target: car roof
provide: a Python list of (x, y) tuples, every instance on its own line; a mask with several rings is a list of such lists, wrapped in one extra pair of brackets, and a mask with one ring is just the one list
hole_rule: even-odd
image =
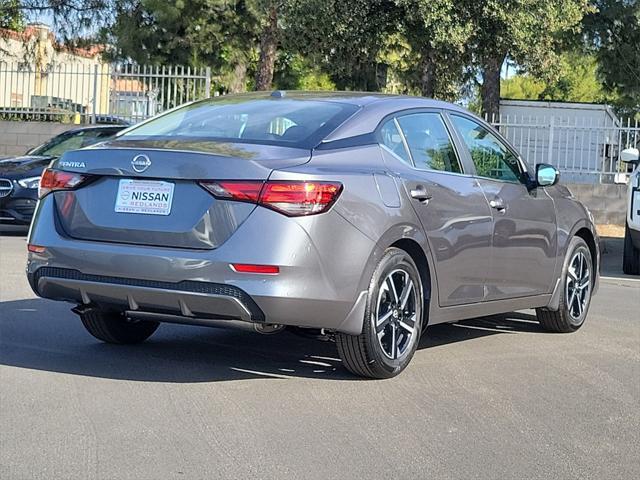
[[(425, 109), (446, 110), (475, 116), (461, 106), (446, 102), (423, 97), (404, 95), (397, 95), (348, 92), (332, 92), (319, 96), (317, 92), (303, 93), (299, 97), (323, 101), (338, 101), (347, 102), (360, 107), (356, 113), (338, 127), (324, 139), (323, 143), (331, 142), (370, 133), (376, 129), (382, 119), (389, 115), (412, 109)], [(290, 98), (299, 98), (296, 94)]]
[[(368, 106), (374, 104), (382, 104), (390, 106), (395, 105), (405, 108), (411, 104), (418, 108), (439, 108), (462, 109), (460, 107), (450, 103), (423, 97), (407, 95), (389, 94), (373, 92), (343, 91), (300, 91), (278, 90), (273, 92), (251, 92), (247, 93), (233, 94), (234, 97), (244, 97), (248, 100), (256, 99), (254, 100), (273, 98), (333, 102), (346, 103), (361, 107)], [(214, 99), (223, 99), (227, 96), (221, 96)]]
[[(279, 90), (272, 92), (253, 92), (236, 94), (232, 96), (249, 100), (280, 99), (288, 99), (305, 101), (334, 102), (350, 104), (358, 107), (358, 111), (329, 134), (321, 143), (325, 143), (370, 133), (374, 131), (383, 118), (394, 113), (412, 109), (444, 109), (455, 112), (469, 114), (475, 116), (462, 107), (451, 103), (418, 96), (402, 95), (367, 92), (339, 91), (295, 91)], [(205, 100), (214, 102), (218, 99), (223, 100), (226, 96)]]

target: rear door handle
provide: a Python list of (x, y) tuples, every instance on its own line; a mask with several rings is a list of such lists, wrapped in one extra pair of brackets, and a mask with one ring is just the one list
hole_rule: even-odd
[(410, 193), (411, 197), (421, 202), (425, 202), (431, 199), (432, 195), (426, 191), (425, 187), (419, 186), (414, 189), (411, 189)]

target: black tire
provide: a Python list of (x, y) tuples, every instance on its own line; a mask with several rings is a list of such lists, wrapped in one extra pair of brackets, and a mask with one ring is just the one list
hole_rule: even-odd
[(623, 255), (623, 272), (628, 275), (640, 275), (640, 249), (635, 247), (632, 240), (628, 222), (625, 226), (624, 250)]
[(151, 336), (159, 326), (158, 322), (143, 321), (135, 322), (128, 321), (123, 314), (116, 312), (110, 312), (97, 309), (93, 309), (80, 314), (80, 318), (84, 326), (89, 333), (96, 338), (107, 343), (118, 344), (130, 344), (141, 343)]
[[(561, 283), (558, 288), (561, 288), (561, 296), (558, 310), (556, 311), (545, 308), (536, 309), (537, 318), (541, 326), (549, 332), (564, 333), (575, 332), (583, 325), (589, 310), (593, 288), (594, 274), (592, 255), (585, 241), (579, 237), (574, 237), (570, 243), (563, 266)], [(577, 287), (585, 283), (581, 280), (577, 282), (571, 275), (575, 275), (575, 269), (573, 263), (579, 255), (583, 255), (588, 269), (589, 284), (585, 293), (583, 287), (578, 288), (579, 292), (572, 296)]]
[[(423, 287), (417, 267), (408, 253), (398, 248), (389, 248), (381, 259), (374, 272), (369, 286), (362, 333), (358, 335), (352, 335), (337, 333), (335, 337), (338, 351), (345, 367), (353, 374), (364, 377), (380, 379), (394, 377), (404, 370), (411, 360), (419, 343), (425, 308)], [(388, 318), (378, 323), (378, 306), (382, 301), (387, 312), (382, 316)], [(409, 288), (404, 308), (401, 306), (404, 288)], [(380, 340), (376, 329), (377, 325), (382, 336)], [(388, 354), (384, 345), (394, 353)], [(413, 327), (413, 332), (409, 333), (408, 327)], [(401, 287), (402, 291), (398, 294), (396, 290)], [(387, 282), (388, 277), (394, 286)]]

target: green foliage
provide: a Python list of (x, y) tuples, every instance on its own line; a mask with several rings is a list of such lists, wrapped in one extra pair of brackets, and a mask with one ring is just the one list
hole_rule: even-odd
[(584, 14), (590, 10), (589, 0), (489, 0), (482, 2), (474, 0), (465, 0), (467, 4), (466, 10), (469, 14), (474, 25), (471, 38), (473, 50), (480, 65), (489, 58), (499, 57), (503, 59), (507, 56), (522, 68), (541, 77), (547, 77), (557, 64), (558, 54), (564, 35), (569, 31), (578, 31)]
[(593, 56), (583, 54), (579, 52), (572, 52), (561, 55), (558, 62), (558, 72), (555, 79), (546, 82), (527, 74), (518, 75), (502, 81), (502, 94), (503, 98), (520, 99), (549, 100), (575, 102), (589, 102), (593, 103), (614, 101), (615, 97), (607, 93), (598, 77), (598, 66), (597, 59)]
[[(624, 109), (640, 108), (640, 6), (637, 0), (185, 0), (0, 0), (0, 26), (20, 29), (22, 17), (36, 11), (52, 16), (57, 32), (77, 37), (83, 32), (100, 30), (98, 41), (110, 46), (108, 54), (114, 60), (167, 65), (210, 66), (214, 74), (214, 88), (223, 91), (241, 91), (255, 87), (254, 75), (265, 63), (260, 56), (269, 11), (278, 10), (275, 35), (276, 53), (269, 55), (269, 66), (275, 57), (274, 86), (278, 88), (316, 90), (330, 89), (379, 90), (396, 93), (427, 94), (449, 100), (463, 100), (471, 109), (495, 109), (500, 95), (506, 97), (618, 103)], [(500, 71), (505, 59), (517, 65), (519, 75), (501, 82)]]
[(546, 86), (544, 82), (531, 76), (532, 75), (518, 75), (501, 81), (501, 97), (509, 99), (536, 100), (540, 99), (543, 91), (545, 90)]
[(595, 54), (598, 62), (598, 71), (602, 77), (605, 89), (616, 94), (618, 98), (617, 103), (625, 113), (640, 110), (640, 3), (636, 0), (593, 0), (596, 10), (585, 17), (583, 24), (587, 43), (586, 48)]
[(404, 76), (406, 83), (415, 90), (424, 94), (452, 100), (456, 98), (461, 84), (464, 80), (465, 68), (470, 60), (469, 52), (465, 47), (471, 36), (473, 27), (463, 2), (452, 0), (395, 0), (402, 23), (401, 32), (410, 48), (412, 61)]
[(526, 71), (540, 78), (551, 79), (557, 74), (558, 55), (567, 32), (579, 29), (582, 18), (589, 9), (588, 0), (488, 0), (481, 2), (474, 0), (463, 0), (474, 26), (469, 47), (473, 53), (473, 65), (482, 77), (481, 92), (483, 100), (482, 105), (483, 112), (489, 114), (497, 114), (500, 95), (500, 70), (505, 59), (509, 58)]
[(274, 78), (275, 88), (285, 90), (304, 90), (308, 91), (335, 90), (336, 86), (331, 80), (328, 74), (313, 66), (301, 55), (283, 53), (276, 64), (276, 70)]
[(24, 27), (24, 17), (20, 8), (20, 4), (19, 0), (0, 0), (0, 28), (8, 29), (17, 31), (21, 31)]
[(329, 74), (338, 89), (365, 90), (379, 90), (385, 86), (387, 67), (376, 60), (385, 43), (386, 37), (395, 30), (397, 10), (392, 0), (352, 0), (348, 2), (341, 0), (291, 0), (286, 5), (283, 29), (284, 33), (284, 48), (289, 51), (304, 56), (311, 64), (316, 65)]

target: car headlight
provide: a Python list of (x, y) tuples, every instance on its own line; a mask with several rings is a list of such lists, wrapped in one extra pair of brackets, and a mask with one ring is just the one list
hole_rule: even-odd
[(40, 176), (36, 176), (38, 177), (31, 177), (18, 180), (17, 182), (22, 188), (29, 189), (37, 189), (39, 185), (40, 181)]

